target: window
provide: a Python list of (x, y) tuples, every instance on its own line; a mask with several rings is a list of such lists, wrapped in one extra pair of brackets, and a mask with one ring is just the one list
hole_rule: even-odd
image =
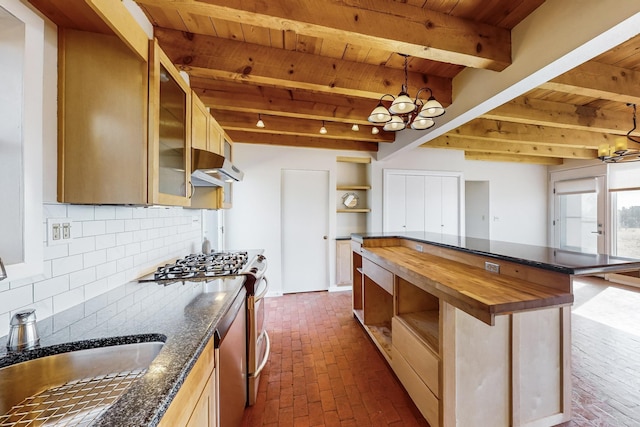
[(640, 190), (626, 190), (624, 191), (617, 191), (613, 193), (614, 226), (613, 229), (613, 254), (624, 257), (640, 258)]

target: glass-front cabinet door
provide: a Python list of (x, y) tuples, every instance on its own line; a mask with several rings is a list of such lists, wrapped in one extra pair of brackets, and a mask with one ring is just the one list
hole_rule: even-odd
[(157, 41), (152, 41), (150, 68), (149, 157), (149, 199), (152, 204), (189, 206), (191, 191), (190, 179), (191, 119), (191, 94), (190, 89), (166, 55), (158, 46)]

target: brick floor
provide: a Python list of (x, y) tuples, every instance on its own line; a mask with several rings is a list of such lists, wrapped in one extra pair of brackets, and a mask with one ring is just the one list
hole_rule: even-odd
[[(428, 426), (378, 351), (352, 316), (350, 292), (329, 293), (319, 292), (288, 295), (266, 299), (267, 325), (272, 342), (271, 358), (264, 371), (256, 404), (245, 412), (243, 427), (264, 426), (306, 426), (349, 427), (390, 426), (399, 427)], [(576, 288), (576, 302), (572, 318), (573, 340), (572, 360), (574, 369), (573, 388), (573, 419), (563, 427), (592, 426), (640, 426), (640, 314), (640, 310), (626, 316), (626, 322), (637, 320), (638, 335), (619, 330), (612, 319), (619, 321), (612, 311), (617, 307), (598, 302), (598, 298), (607, 288), (606, 282), (585, 278)], [(582, 313), (587, 302), (591, 304), (586, 314)], [(639, 291), (630, 290), (628, 295), (637, 296)]]

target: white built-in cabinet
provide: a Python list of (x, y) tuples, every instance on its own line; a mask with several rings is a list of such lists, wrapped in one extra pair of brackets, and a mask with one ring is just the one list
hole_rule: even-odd
[(37, 275), (42, 272), (43, 249), (42, 240), (42, 189), (43, 107), (44, 47), (44, 21), (19, 0), (0, 0), (0, 192), (4, 203), (0, 204), (0, 257), (5, 265), (8, 281)]
[(441, 234), (463, 235), (463, 187), (464, 183), (462, 173), (455, 172), (397, 170), (384, 170), (383, 220), (385, 232), (402, 232), (423, 231)]

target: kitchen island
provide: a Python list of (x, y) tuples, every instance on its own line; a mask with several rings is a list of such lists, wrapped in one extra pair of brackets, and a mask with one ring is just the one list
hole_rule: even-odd
[(552, 426), (571, 419), (571, 343), (570, 306), (573, 301), (572, 278), (577, 275), (639, 270), (640, 261), (607, 256), (575, 253), (549, 248), (419, 232), (404, 233), (354, 234), (352, 238), (354, 287), (353, 292), (353, 313), (382, 353), (422, 413), (432, 426), (477, 425), (506, 426)]
[(6, 337), (0, 338), (0, 367), (27, 360), (58, 353), (97, 347), (151, 341), (163, 341), (165, 345), (144, 374), (131, 384), (114, 404), (109, 407), (92, 425), (101, 426), (155, 426), (161, 423), (165, 414), (189, 377), (190, 373), (202, 364), (201, 360), (213, 358), (213, 338), (216, 327), (243, 288), (243, 277), (231, 277), (207, 282), (194, 282), (176, 283), (165, 286), (152, 282), (143, 283), (133, 282), (122, 285), (53, 316), (38, 321), (38, 329), (40, 336), (40, 348), (23, 352), (6, 354)]

